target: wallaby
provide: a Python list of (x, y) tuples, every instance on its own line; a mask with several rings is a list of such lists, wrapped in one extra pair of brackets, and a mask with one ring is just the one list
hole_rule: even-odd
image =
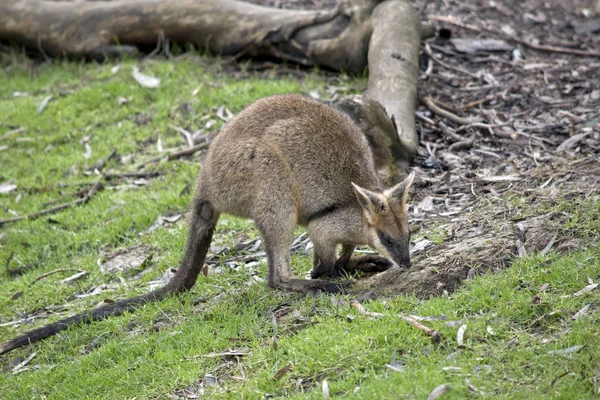
[[(268, 266), (268, 285), (273, 288), (301, 292), (323, 291), (331, 293), (343, 290), (340, 284), (316, 278), (337, 275), (350, 259), (355, 246), (368, 244), (397, 265), (410, 266), (409, 247), (409, 230), (405, 203), (414, 173), (392, 188), (384, 188), (378, 178), (369, 144), (359, 128), (347, 115), (318, 101), (297, 95), (279, 95), (261, 99), (250, 105), (229, 122), (212, 142), (201, 169), (190, 211), (190, 227), (185, 255), (177, 272), (165, 286), (148, 294), (121, 301), (41, 327), (0, 345), (0, 354), (54, 334), (75, 323), (87, 323), (131, 310), (144, 303), (159, 300), (172, 293), (187, 291), (193, 286), (202, 267), (220, 214), (225, 213), (254, 220), (265, 242)], [(311, 280), (295, 278), (290, 265), (290, 249), (296, 225), (304, 225), (313, 244), (314, 259)], [(342, 244), (342, 253), (338, 259), (337, 246)]]

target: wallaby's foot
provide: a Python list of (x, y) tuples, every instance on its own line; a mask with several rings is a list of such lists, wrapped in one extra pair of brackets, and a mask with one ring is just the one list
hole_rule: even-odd
[(348, 288), (352, 282), (347, 280), (340, 282), (321, 281), (317, 280), (311, 282), (318, 282), (323, 284), (311, 289), (309, 293), (316, 294), (320, 292), (331, 294), (348, 294)]
[(351, 283), (351, 281), (335, 282), (320, 280), (308, 280), (295, 278), (284, 281), (273, 283), (271, 286), (278, 289), (303, 293), (310, 293), (314, 294), (322, 292), (333, 294), (347, 294), (347, 288)]

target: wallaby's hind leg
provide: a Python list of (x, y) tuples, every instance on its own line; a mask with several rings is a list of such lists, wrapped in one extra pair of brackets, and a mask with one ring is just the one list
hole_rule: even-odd
[(274, 219), (267, 221), (256, 221), (258, 227), (264, 240), (265, 244), (268, 261), (268, 271), (267, 280), (270, 287), (278, 289), (305, 293), (323, 291), (329, 293), (334, 293), (343, 292), (344, 289), (342, 285), (320, 280), (310, 280), (300, 279), (294, 276), (290, 266), (291, 262), (290, 250), (296, 223), (295, 216), (293, 212), (286, 213), (282, 212), (280, 216), (270, 215)]

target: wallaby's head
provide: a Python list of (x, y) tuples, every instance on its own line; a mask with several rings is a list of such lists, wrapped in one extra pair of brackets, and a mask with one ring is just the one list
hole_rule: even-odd
[(404, 181), (382, 192), (374, 192), (360, 187), (352, 182), (357, 199), (363, 210), (364, 220), (367, 225), (365, 229), (369, 245), (398, 265), (407, 267), (411, 266), (409, 249), (410, 237), (406, 207), (407, 196), (414, 179), (413, 171)]

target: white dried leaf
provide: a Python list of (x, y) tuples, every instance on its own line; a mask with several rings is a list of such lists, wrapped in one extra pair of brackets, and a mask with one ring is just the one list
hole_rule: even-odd
[(0, 194), (6, 194), (11, 192), (17, 189), (18, 186), (9, 182), (5, 182), (1, 184), (0, 185)]
[(43, 112), (47, 105), (51, 100), (52, 98), (52, 96), (46, 96), (48, 97), (44, 98), (38, 107), (37, 112), (39, 114)]
[(584, 315), (585, 315), (591, 306), (591, 304), (587, 304), (583, 307), (576, 313), (572, 316), (572, 319), (575, 320)]
[(91, 158), (92, 154), (92, 149), (89, 143), (85, 143), (85, 152), (83, 155), (84, 158), (87, 159)]
[(522, 180), (522, 178), (518, 176), (512, 175), (507, 175), (503, 176), (493, 176), (483, 177), (482, 180), (486, 182), (492, 182), (490, 183), (499, 182), (505, 182), (518, 181)]
[(134, 78), (142, 87), (151, 88), (157, 88), (160, 84), (160, 79), (158, 78), (141, 73), (137, 67), (133, 67), (133, 72), (132, 74)]
[(63, 284), (77, 279), (87, 274), (88, 272), (84, 270), (82, 271), (80, 271), (70, 276), (59, 281), (59, 283)]
[(553, 355), (566, 355), (570, 354), (575, 353), (582, 349), (586, 345), (575, 345), (564, 349), (548, 351), (548, 354)]
[(434, 209), (433, 204), (433, 198), (429, 196), (427, 196), (417, 205), (418, 209), (422, 211), (431, 211)]
[(467, 329), (467, 324), (462, 324), (464, 325), (461, 325), (457, 333), (457, 340), (458, 346), (464, 346), (464, 334)]
[(329, 393), (328, 384), (326, 380), (323, 380), (322, 383), (322, 394), (324, 398), (329, 398)]
[(465, 53), (472, 54), (479, 52), (513, 51), (514, 46), (501, 39), (486, 39), (454, 38), (449, 40), (455, 47), (457, 51)]
[(577, 297), (590, 292), (598, 288), (599, 284), (597, 283), (593, 283), (593, 281), (589, 280), (589, 285), (588, 285), (579, 291), (573, 294), (574, 297)]
[(448, 384), (442, 384), (434, 389), (429, 395), (426, 400), (434, 400), (438, 398), (444, 394), (445, 393), (451, 390), (453, 388)]
[(232, 119), (233, 115), (229, 109), (228, 109), (223, 105), (218, 108), (218, 109), (216, 113), (216, 116), (225, 122), (226, 122)]

